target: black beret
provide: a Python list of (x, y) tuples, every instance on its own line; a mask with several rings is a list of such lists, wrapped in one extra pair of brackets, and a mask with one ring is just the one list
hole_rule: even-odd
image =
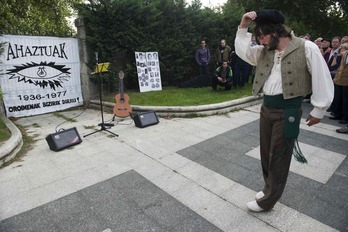
[(262, 9), (264, 10), (260, 10), (256, 11), (257, 16), (254, 21), (257, 25), (266, 24), (284, 24), (285, 20), (285, 18), (282, 12), (277, 10), (271, 9)]

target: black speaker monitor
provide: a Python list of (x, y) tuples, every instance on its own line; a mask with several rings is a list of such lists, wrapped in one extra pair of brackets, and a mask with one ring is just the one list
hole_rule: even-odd
[(155, 112), (154, 111), (150, 111), (148, 112), (136, 113), (133, 117), (134, 122), (136, 126), (137, 127), (141, 128), (145, 127), (159, 123), (159, 121)]
[(76, 129), (76, 126), (72, 128), (68, 129), (51, 134), (46, 137), (46, 140), (51, 150), (55, 151), (59, 151), (65, 148), (78, 144), (82, 142), (81, 138)]

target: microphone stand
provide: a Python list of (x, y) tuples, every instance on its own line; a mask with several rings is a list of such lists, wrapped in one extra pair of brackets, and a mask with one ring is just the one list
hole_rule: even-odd
[(120, 135), (114, 133), (110, 131), (105, 127), (111, 127), (115, 125), (111, 123), (104, 123), (103, 109), (102, 96), (102, 85), (103, 87), (102, 81), (102, 77), (101, 72), (103, 72), (103, 67), (99, 67), (98, 58), (98, 52), (95, 52), (96, 62), (96, 72), (95, 72), (99, 77), (100, 81), (99, 86), (99, 91), (100, 107), (102, 122), (97, 125), (102, 127), (98, 130), (88, 134), (87, 134), (82, 137), (86, 137), (88, 136), (96, 133), (102, 131), (106, 131), (112, 134), (117, 137)]

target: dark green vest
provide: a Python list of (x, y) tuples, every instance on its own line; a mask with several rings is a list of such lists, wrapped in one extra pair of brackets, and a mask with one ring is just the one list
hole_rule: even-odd
[[(295, 36), (292, 36), (292, 39), (285, 52), (281, 62), (281, 67), (282, 83), (283, 93), (284, 99), (294, 98), (300, 96), (304, 96), (308, 95), (311, 91), (311, 75), (308, 71), (307, 67), (307, 63), (305, 53), (305, 41)], [(263, 86), (270, 74), (273, 66), (275, 51), (271, 51), (264, 49), (261, 54), (260, 58), (256, 67), (256, 71), (255, 78), (253, 85), (253, 95), (256, 95), (260, 93)]]

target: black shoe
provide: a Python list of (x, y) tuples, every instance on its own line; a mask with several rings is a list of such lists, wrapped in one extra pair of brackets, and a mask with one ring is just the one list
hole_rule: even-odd
[(341, 124), (348, 124), (348, 120), (344, 119), (343, 119), (338, 122)]
[(340, 116), (331, 116), (333, 117), (329, 117), (329, 119), (334, 120), (340, 120), (343, 118)]
[(343, 127), (345, 128), (336, 129), (336, 132), (339, 133), (344, 133), (344, 134), (348, 133), (348, 128), (347, 127)]

